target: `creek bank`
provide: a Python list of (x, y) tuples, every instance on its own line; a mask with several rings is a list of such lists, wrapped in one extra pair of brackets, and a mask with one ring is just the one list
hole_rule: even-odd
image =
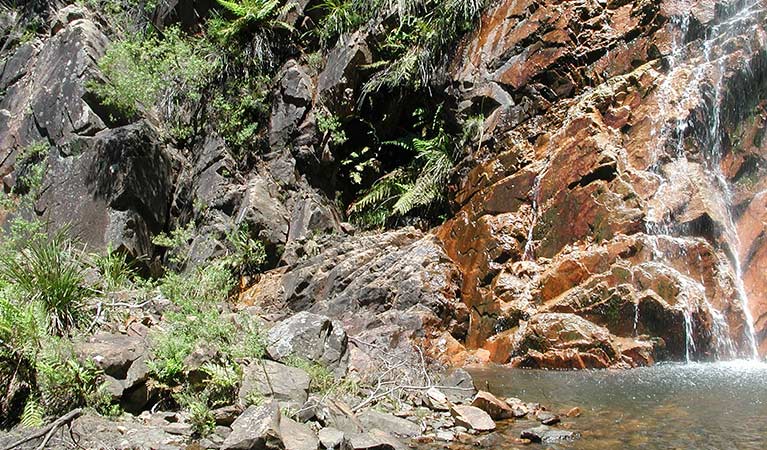
[[(154, 327), (163, 327), (163, 314), (146, 309), (143, 323), (130, 325), (123, 333), (116, 330), (99, 332), (82, 342), (78, 349), (78, 357), (84, 362), (93, 362), (102, 372), (114, 402), (123, 406), (124, 413), (117, 417), (104, 417), (88, 412), (60, 429), (48, 443), (48, 448), (67, 448), (75, 442), (86, 448), (143, 449), (241, 449), (282, 448), (292, 450), (341, 449), (348, 450), (378, 449), (397, 450), (416, 447), (448, 445), (485, 446), (497, 441), (492, 431), (513, 421), (530, 422), (529, 428), (542, 423), (554, 424), (567, 414), (554, 414), (537, 403), (528, 403), (515, 398), (500, 398), (475, 388), (471, 375), (462, 369), (446, 370), (427, 362), (409, 367), (411, 359), (390, 354), (385, 360), (380, 353), (370, 354), (370, 359), (382, 361), (374, 371), (368, 365), (360, 367), (349, 355), (353, 337), (348, 337), (343, 327), (328, 317), (316, 314), (298, 314), (276, 323), (265, 322), (267, 354), (265, 360), (241, 360), (242, 376), (232, 401), (210, 411), (211, 426), (201, 435), (199, 421), (194, 412), (171, 407), (150, 371), (151, 350), (147, 343)], [(210, 382), (210, 374), (200, 369), (218, 358), (216, 352), (201, 349), (192, 353), (184, 362), (187, 382), (202, 385)], [(294, 365), (286, 355), (295, 355), (295, 351), (279, 356), (287, 341), (299, 345), (306, 362), (324, 364), (332, 385), (344, 387), (318, 392), (316, 383), (329, 381), (318, 379), (311, 365)], [(0, 446), (6, 446), (35, 431), (18, 426), (0, 437)], [(232, 319), (250, 312), (246, 309), (229, 313)], [(17, 448), (36, 448), (38, 442), (34, 440)]]

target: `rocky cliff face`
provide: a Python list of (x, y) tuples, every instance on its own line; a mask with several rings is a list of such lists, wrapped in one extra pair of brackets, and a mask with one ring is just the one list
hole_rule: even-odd
[(467, 88), (462, 95), (474, 105), (495, 105), (487, 121), (488, 137), (455, 197), (459, 212), (436, 232), (464, 274), (462, 297), (472, 314), (466, 345), (482, 349), (490, 360), (533, 366), (604, 367), (621, 362), (644, 364), (658, 358), (725, 358), (752, 354), (743, 295), (755, 317), (759, 343), (764, 342), (763, 302), (757, 277), (764, 224), (753, 221), (760, 204), (761, 165), (766, 147), (758, 136), (763, 128), (765, 64), (764, 4), (756, 2), (565, 2), (505, 1), (492, 8), (455, 62), (454, 81)]
[[(95, 249), (111, 244), (135, 255), (158, 255), (150, 237), (194, 219), (196, 226), (190, 249), (190, 264), (200, 264), (223, 252), (225, 235), (244, 222), (266, 245), (274, 269), (260, 276), (241, 296), (242, 305), (253, 305), (263, 314), (282, 315), (307, 309), (341, 319), (351, 336), (391, 347), (418, 342), (439, 359), (457, 364), (486, 360), (532, 367), (576, 368), (645, 365), (655, 361), (743, 357), (752, 355), (751, 316), (760, 350), (767, 353), (767, 291), (763, 284), (767, 261), (765, 176), (767, 109), (767, 7), (760, 1), (598, 1), (500, 0), (489, 5), (479, 25), (454, 52), (444, 79), (435, 87), (459, 113), (482, 114), (482, 132), (453, 176), (452, 212), (444, 224), (428, 232), (404, 229), (375, 234), (352, 230), (331, 198), (340, 159), (318, 130), (317, 117), (321, 107), (344, 113), (352, 109), (371, 58), (368, 33), (355, 33), (331, 49), (319, 70), (290, 57), (276, 74), (268, 131), (269, 149), (245, 170), (216, 130), (207, 129), (200, 140), (186, 147), (162, 138), (152, 119), (122, 124), (85, 89), (88, 80), (100, 78), (96, 62), (109, 42), (97, 13), (80, 7), (44, 4), (51, 17), (48, 33), (21, 44), (11, 21), (3, 25), (3, 61), (0, 76), (0, 173), (9, 191), (19, 175), (14, 160), (24, 148), (40, 140), (49, 145), (48, 170), (32, 213), (71, 230)], [(183, 1), (155, 13), (158, 26), (182, 16), (187, 27), (214, 5)], [(199, 8), (200, 14), (183, 14), (185, 6)], [(386, 111), (403, 109), (394, 98)]]

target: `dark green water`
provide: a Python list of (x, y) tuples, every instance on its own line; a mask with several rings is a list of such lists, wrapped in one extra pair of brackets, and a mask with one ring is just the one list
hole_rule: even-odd
[[(719, 363), (669, 364), (624, 371), (584, 371), (566, 372), (512, 369), (499, 367), (472, 370), (477, 386), (487, 388), (496, 395), (538, 402), (559, 413), (577, 405), (584, 411), (581, 417), (565, 420), (563, 426), (582, 432), (582, 439), (572, 444), (542, 446), (549, 448), (598, 449), (712, 449), (767, 450), (767, 364), (741, 361)], [(518, 435), (520, 429), (531, 426), (529, 421), (510, 424), (504, 431), (510, 438)], [(518, 448), (511, 444), (502, 448)]]

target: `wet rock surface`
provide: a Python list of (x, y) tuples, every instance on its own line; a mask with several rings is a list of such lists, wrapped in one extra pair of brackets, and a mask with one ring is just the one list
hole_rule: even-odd
[[(733, 19), (709, 17), (713, 2), (694, 2), (692, 20), (706, 28), (719, 19), (724, 22), (708, 42), (710, 54), (700, 52), (702, 36), (690, 32), (691, 42), (679, 44), (683, 32), (672, 24), (683, 12), (670, 2), (661, 4), (587, 5), (499, 1), (485, 16), (482, 28), (467, 41), (452, 73), (456, 80), (472, 81), (463, 95), (471, 103), (490, 102), (494, 108), (486, 123), (494, 137), (464, 177), (455, 197), (458, 213), (436, 232), (463, 275), (461, 297), (473, 316), (464, 344), (474, 358), (529, 367), (568, 368), (642, 366), (658, 360), (751, 355), (750, 340), (739, 287), (740, 267), (758, 332), (763, 326), (761, 300), (755, 276), (763, 226), (752, 221), (759, 213), (759, 188), (745, 187), (736, 174), (743, 161), (738, 149), (763, 155), (764, 144), (750, 140), (763, 121), (762, 98), (744, 107), (747, 125), (730, 115), (716, 130), (729, 142), (711, 151), (721, 151), (714, 164), (697, 150), (719, 144), (703, 136), (685, 136), (686, 142), (678, 143), (676, 121), (708, 128), (745, 83), (758, 90), (764, 75), (719, 73), (717, 64), (741, 57), (762, 74), (765, 46), (750, 34), (766, 14), (759, 4)], [(539, 327), (553, 318), (550, 313), (579, 316), (561, 320), (590, 322), (589, 331), (549, 335)], [(706, 104), (704, 87), (721, 90), (721, 105)], [(579, 36), (589, 35), (590, 50), (573, 60)], [(669, 70), (664, 64), (673, 52), (686, 58)], [(585, 19), (596, 28), (583, 31), (577, 23)], [(731, 248), (748, 241), (737, 253), (735, 264)], [(696, 349), (679, 340), (689, 335)], [(581, 87), (587, 79), (594, 89)]]

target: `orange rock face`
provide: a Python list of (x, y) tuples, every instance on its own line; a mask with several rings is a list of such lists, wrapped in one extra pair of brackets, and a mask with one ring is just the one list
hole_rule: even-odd
[[(454, 198), (457, 213), (435, 232), (447, 254), (462, 272), (461, 298), (469, 313), (468, 331), (462, 343), (492, 361), (526, 367), (589, 368), (647, 365), (659, 360), (726, 358), (752, 355), (747, 311), (752, 315), (761, 352), (767, 352), (767, 227), (767, 58), (764, 7), (756, 8), (733, 26), (714, 1), (682, 2), (570, 2), (506, 0), (489, 9), (479, 30), (467, 40), (452, 66), (453, 80), (464, 88), (465, 105), (495, 105), (486, 116), (486, 140)], [(704, 47), (703, 32), (697, 34), (678, 26), (684, 14), (701, 30), (724, 22)], [(741, 292), (746, 291), (749, 310), (744, 312)]]

